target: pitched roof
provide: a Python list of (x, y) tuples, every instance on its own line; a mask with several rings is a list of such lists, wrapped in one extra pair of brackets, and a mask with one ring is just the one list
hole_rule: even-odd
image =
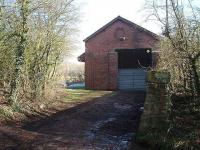
[(85, 53), (83, 53), (79, 56), (78, 57), (78, 61), (81, 62), (85, 62)]
[(106, 29), (108, 27), (115, 22), (119, 20), (124, 22), (130, 25), (135, 27), (140, 30), (145, 32), (154, 37), (157, 38), (160, 36), (156, 34), (138, 25), (120, 16), (119, 16), (117, 17), (105, 25), (95, 32), (89, 36), (85, 39), (82, 41), (86, 42), (90, 39), (97, 35), (99, 33)]

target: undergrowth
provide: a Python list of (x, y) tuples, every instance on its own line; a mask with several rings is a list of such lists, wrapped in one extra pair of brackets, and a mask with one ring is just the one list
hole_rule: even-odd
[(145, 147), (147, 147), (152, 150), (200, 150), (200, 107), (199, 102), (200, 104), (200, 99), (198, 98), (195, 99), (188, 96), (181, 96), (174, 95), (171, 99), (172, 103), (170, 107), (169, 118), (165, 123), (158, 123), (156, 124), (156, 128), (149, 128), (148, 130), (141, 132), (143, 133), (138, 133), (137, 138), (137, 142), (144, 146)]
[(1, 105), (0, 110), (0, 123), (1, 121), (10, 120), (15, 120), (19, 121), (22, 120), (26, 120), (26, 116), (28, 115), (32, 115), (36, 116), (47, 112), (48, 114), (48, 110), (56, 110), (63, 109), (61, 108), (66, 106), (64, 105), (69, 105), (71, 106), (86, 102), (91, 100), (94, 98), (100, 97), (106, 94), (110, 94), (113, 92), (105, 91), (98, 91), (79, 89), (72, 89), (74, 90), (68, 89), (61, 89), (60, 87), (60, 89), (50, 91), (49, 92), (46, 97), (40, 100), (32, 101), (34, 100), (22, 100), (19, 102), (14, 103), (11, 105), (5, 104)]

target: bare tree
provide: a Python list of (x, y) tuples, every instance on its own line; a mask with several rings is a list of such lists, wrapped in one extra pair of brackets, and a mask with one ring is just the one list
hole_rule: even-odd
[(5, 0), (1, 7), (0, 14), (0, 64), (0, 90), (4, 92), (4, 97), (12, 103), (24, 99), (29, 99), (33, 100), (40, 99), (44, 94), (47, 85), (56, 74), (56, 67), (61, 63), (65, 56), (69, 54), (73, 48), (73, 35), (76, 31), (76, 25), (78, 17), (78, 10), (73, 0), (31, 0), (33, 1), (25, 0), (13, 0), (12, 2)]
[[(179, 90), (181, 85), (181, 87), (187, 91), (189, 90), (193, 95), (200, 95), (200, 82), (199, 71), (200, 49), (200, 20), (199, 9), (193, 5), (193, 1), (187, 0), (182, 1), (178, 0), (170, 0), (160, 1), (154, 0), (151, 8), (152, 12), (148, 18), (155, 19), (160, 22), (163, 26), (163, 33), (164, 37), (161, 40), (161, 49), (163, 49), (161, 53), (161, 63), (160, 63), (163, 68), (167, 69), (171, 72), (172, 76), (172, 85), (174, 89)], [(175, 86), (179, 84), (180, 86)]]
[(163, 35), (160, 40), (160, 56), (159, 69), (165, 69), (171, 73), (171, 93), (172, 95), (169, 107), (168, 106), (169, 112), (169, 127), (166, 133), (169, 138), (162, 141), (164, 143), (170, 143), (173, 147), (173, 149), (186, 149), (191, 150), (200, 148), (198, 143), (199, 137), (199, 123), (198, 119), (200, 110), (200, 45), (200, 15), (198, 5), (200, 1), (191, 0), (151, 0), (151, 7), (146, 8), (152, 13), (148, 17), (152, 20), (159, 21), (163, 28)]

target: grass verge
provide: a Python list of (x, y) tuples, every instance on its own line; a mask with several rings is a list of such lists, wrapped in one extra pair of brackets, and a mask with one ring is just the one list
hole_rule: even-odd
[(11, 106), (7, 105), (4, 105), (0, 107), (0, 122), (2, 123), (11, 122), (9, 121), (21, 122), (42, 116), (47, 116), (52, 114), (58, 111), (72, 107), (73, 107), (79, 104), (84, 103), (96, 98), (104, 96), (108, 94), (109, 94), (113, 93), (109, 91), (99, 91), (80, 89), (60, 89), (53, 90), (53, 94), (52, 95), (52, 91), (48, 93), (46, 98), (39, 101), (25, 101), (16, 103)]

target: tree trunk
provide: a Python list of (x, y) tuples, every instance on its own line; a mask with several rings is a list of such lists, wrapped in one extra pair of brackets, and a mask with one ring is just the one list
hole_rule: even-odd
[(192, 60), (191, 63), (192, 70), (194, 79), (194, 83), (195, 89), (197, 91), (195, 91), (198, 96), (200, 96), (200, 83), (199, 76), (197, 71), (196, 60)]
[(27, 0), (23, 0), (20, 2), (21, 8), (21, 13), (20, 11), (21, 18), (20, 29), (18, 29), (19, 34), (18, 36), (20, 40), (18, 45), (16, 49), (15, 60), (15, 67), (11, 83), (10, 88), (11, 88), (9, 96), (9, 102), (12, 103), (16, 102), (18, 93), (18, 87), (20, 84), (20, 79), (22, 71), (22, 69), (24, 62), (24, 53), (26, 45), (26, 35), (28, 31), (27, 25), (28, 9), (28, 5), (29, 1)]

